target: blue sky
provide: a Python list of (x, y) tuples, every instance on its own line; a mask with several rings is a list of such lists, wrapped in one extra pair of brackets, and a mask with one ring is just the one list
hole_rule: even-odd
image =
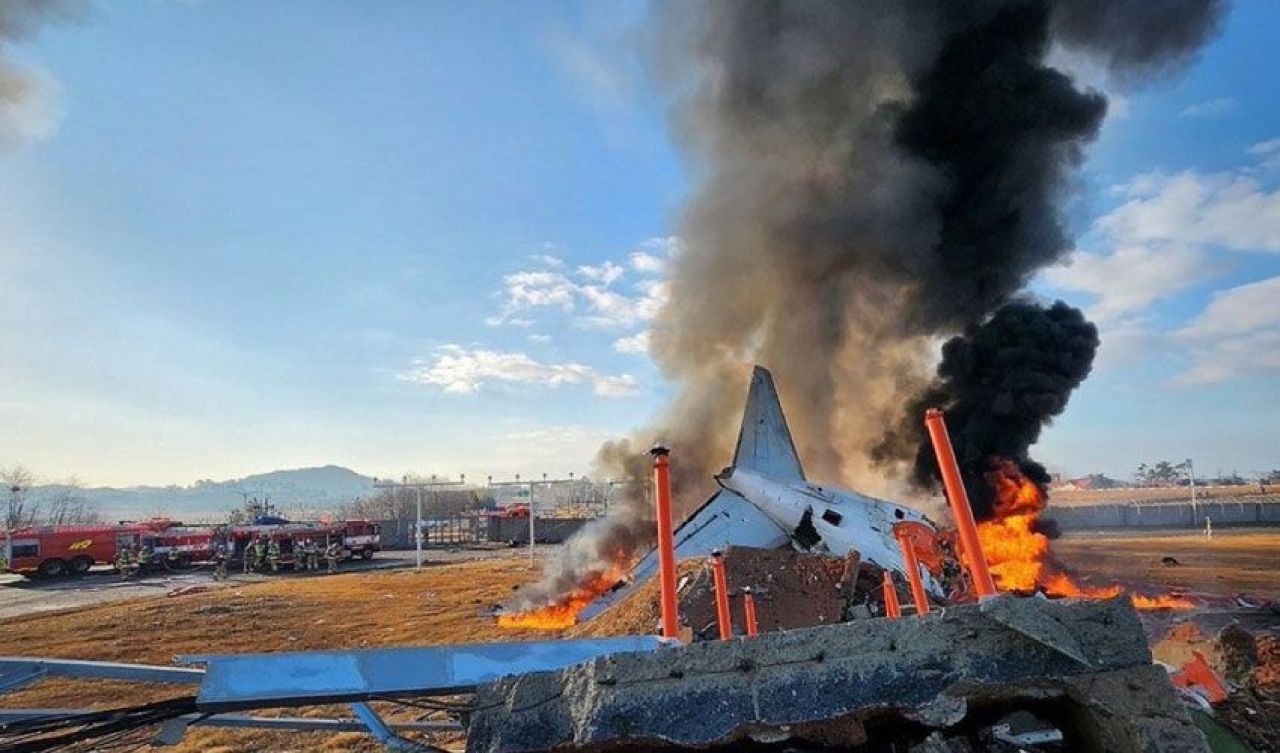
[[(467, 472), (469, 476), (585, 472), (598, 442), (646, 423), (670, 394), (637, 338), (661, 296), (662, 269), (687, 183), (658, 98), (630, 53), (641, 3), (118, 2), (104, 2), (13, 46), (8, 56), (41, 85), (20, 112), (0, 113), (14, 134), (0, 143), (0, 466), (21, 462), (49, 479), (76, 475), (92, 484), (173, 483), (332, 462), (374, 474)], [(1280, 5), (1258, 0), (1238, 3), (1222, 35), (1192, 68), (1172, 81), (1122, 93), (1085, 167), (1070, 215), (1080, 240), (1075, 264), (1042, 274), (1034, 290), (1085, 306), (1104, 328), (1098, 369), (1042, 443), (1038, 455), (1066, 472), (1130, 473), (1139, 461), (1192, 456), (1208, 472), (1280, 468), (1280, 140), (1280, 105), (1269, 73), (1280, 69)]]

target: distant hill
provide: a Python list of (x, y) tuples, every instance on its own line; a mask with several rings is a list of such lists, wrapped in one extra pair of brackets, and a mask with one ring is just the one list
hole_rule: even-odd
[[(341, 466), (327, 465), (320, 467), (273, 471), (225, 481), (201, 480), (189, 486), (142, 486), (123, 488), (98, 487), (78, 490), (76, 494), (85, 498), (98, 510), (104, 521), (153, 517), (167, 517), (188, 521), (219, 521), (230, 511), (241, 507), (246, 497), (269, 501), (286, 517), (303, 517), (309, 513), (330, 512), (358, 497), (370, 496), (374, 491), (373, 479)], [(62, 490), (59, 486), (33, 487), (31, 494), (33, 499)]]

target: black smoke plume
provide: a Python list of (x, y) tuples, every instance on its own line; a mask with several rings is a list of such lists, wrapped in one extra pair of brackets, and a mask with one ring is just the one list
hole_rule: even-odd
[(1035, 444), (1044, 425), (1064, 411), (1071, 393), (1088, 375), (1099, 343), (1098, 330), (1077, 310), (1060, 301), (1047, 308), (1028, 302), (1013, 302), (1002, 307), (988, 320), (945, 342), (936, 380), (911, 403), (901, 425), (887, 442), (899, 445), (879, 448), (892, 455), (915, 451), (913, 478), (921, 486), (933, 485), (938, 478), (937, 464), (921, 419), (927, 407), (944, 409), (948, 428), (974, 512), (979, 520), (991, 518), (994, 502), (993, 491), (984, 479), (996, 458), (1015, 462), (1025, 476), (1043, 488), (1050, 479), (1044, 467), (1029, 457), (1028, 449)]
[[(1055, 47), (1100, 64), (1125, 83), (1185, 63), (1214, 31), (1223, 6), (1216, 0), (859, 0), (711, 0), (656, 3), (651, 28), (658, 76), (672, 96), (672, 130), (687, 155), (693, 189), (678, 223), (683, 252), (672, 263), (668, 298), (652, 325), (651, 354), (678, 392), (652, 427), (601, 452), (602, 466), (637, 479), (625, 517), (591, 527), (573, 551), (620, 552), (614, 541), (639, 541), (635, 526), (649, 517), (643, 452), (659, 438), (671, 448), (677, 510), (689, 512), (712, 490), (709, 476), (729, 460), (752, 361), (772, 369), (807, 471), (817, 478), (887, 495), (904, 492), (918, 448), (911, 434), (896, 430), (930, 383), (932, 354), (938, 339), (1033, 317), (1015, 301), (1036, 271), (1063, 258), (1072, 247), (1060, 213), (1077, 166), (1105, 116), (1106, 100), (1049, 63)], [(548, 570), (546, 583), (584, 582), (578, 557)], [(1026, 443), (1009, 448), (1013, 457), (1026, 458)], [(1029, 443), (1035, 434), (1019, 426), (1019, 436)]]

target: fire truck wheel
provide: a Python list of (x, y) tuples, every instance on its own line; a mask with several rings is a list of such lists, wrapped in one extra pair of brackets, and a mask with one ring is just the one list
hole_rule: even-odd
[(67, 573), (67, 565), (63, 560), (54, 558), (43, 561), (38, 568), (38, 572), (41, 577), (50, 578), (61, 577)]
[(365, 560), (371, 560), (374, 554), (374, 550), (366, 548), (360, 553), (360, 557)]
[(70, 564), (70, 568), (71, 574), (78, 576), (84, 575), (89, 571), (93, 564), (93, 560), (88, 557), (81, 556), (73, 559)]

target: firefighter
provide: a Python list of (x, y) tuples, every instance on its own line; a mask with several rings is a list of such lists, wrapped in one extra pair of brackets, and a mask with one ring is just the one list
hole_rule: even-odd
[(319, 568), (320, 550), (319, 544), (313, 539), (308, 539), (306, 547), (306, 556), (308, 569), (313, 572), (318, 572)]
[(133, 572), (133, 555), (129, 544), (125, 543), (120, 545), (116, 558), (116, 568), (120, 572), (122, 579), (126, 580), (130, 578)]
[(168, 548), (165, 559), (165, 567), (170, 571), (178, 569), (180, 559), (177, 545), (173, 545)]
[(136, 564), (137, 570), (140, 574), (153, 563), (154, 557), (154, 552), (149, 544), (143, 543), (139, 549)]
[(293, 547), (294, 563), (295, 570), (300, 571), (304, 571), (308, 570), (308, 560), (306, 551), (310, 539), (295, 539)]
[(228, 576), (227, 569), (227, 553), (225, 545), (221, 542), (216, 543), (212, 554), (214, 562), (214, 572), (213, 577), (215, 581), (226, 580)]
[(335, 541), (328, 544), (324, 553), (327, 565), (327, 572), (331, 574), (337, 572), (337, 565), (341, 551), (341, 547), (339, 543)]
[(252, 541), (252, 569), (256, 572), (261, 570), (264, 564), (265, 552), (265, 545), (261, 534)]
[(272, 573), (277, 573), (279, 570), (279, 564), (281, 551), (279, 543), (277, 539), (273, 537), (268, 540), (266, 547), (266, 557)]
[(252, 562), (252, 555), (251, 553), (253, 544), (252, 540), (247, 540), (242, 550), (242, 565), (243, 573), (247, 575), (250, 571)]

